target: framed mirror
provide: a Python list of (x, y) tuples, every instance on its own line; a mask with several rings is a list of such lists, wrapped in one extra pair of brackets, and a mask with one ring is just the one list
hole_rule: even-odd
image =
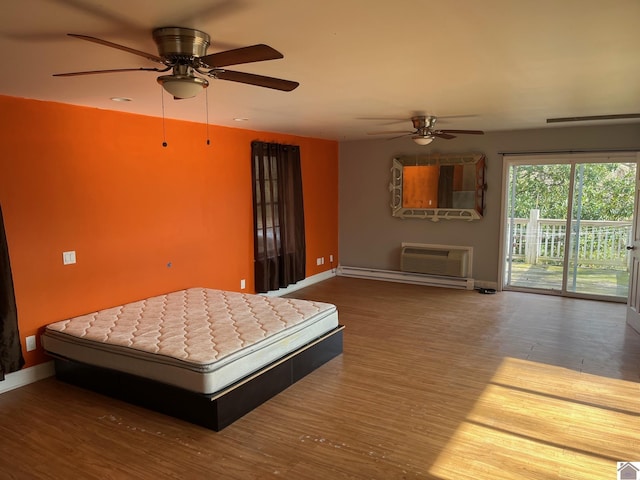
[(390, 184), (392, 216), (402, 218), (426, 218), (436, 221), (443, 219), (461, 219), (470, 221), (482, 218), (484, 206), (485, 178), (485, 156), (481, 153), (457, 154), (445, 154), (431, 153), (426, 155), (414, 155), (400, 156), (393, 159)]

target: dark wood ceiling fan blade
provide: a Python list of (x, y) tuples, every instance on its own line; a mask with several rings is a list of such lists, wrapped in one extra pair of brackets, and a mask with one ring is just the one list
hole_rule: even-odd
[(381, 125), (405, 122), (408, 120), (406, 118), (402, 118), (389, 116), (387, 117), (356, 117), (356, 120), (378, 121), (383, 122), (387, 122), (383, 124)]
[(55, 0), (56, 3), (65, 4), (70, 8), (76, 9), (85, 14), (90, 15), (101, 21), (109, 23), (123, 30), (136, 31), (146, 31), (146, 25), (142, 22), (133, 21), (131, 16), (124, 12), (119, 8), (115, 8), (107, 2), (87, 2), (83, 0)]
[(403, 131), (380, 131), (376, 132), (367, 132), (368, 135), (380, 135), (399, 134), (403, 134), (407, 135), (412, 134), (415, 132)]
[(215, 72), (214, 77), (220, 79), (273, 89), (284, 91), (291, 91), (300, 86), (298, 82), (276, 78), (242, 72), (223, 70), (225, 71)]
[(437, 137), (439, 138), (448, 139), (452, 139), (457, 137), (443, 131), (434, 131), (436, 132), (432, 132), (432, 135)]
[(117, 49), (140, 56), (149, 60), (160, 63), (163, 63), (163, 59), (156, 55), (145, 52), (118, 44), (94, 37), (85, 35), (73, 34), (70, 33), (66, 35), (95, 43)]
[(200, 60), (205, 64), (212, 68), (248, 63), (284, 58), (283, 54), (267, 45), (260, 44), (251, 46), (215, 53), (201, 57)]
[(467, 134), (484, 135), (484, 131), (476, 130), (461, 130), (449, 129), (445, 129), (443, 130), (438, 130), (439, 133), (448, 133), (463, 134)]
[[(215, 0), (217, 1), (200, 2), (205, 4), (201, 7), (184, 9), (181, 16), (173, 18), (172, 25), (192, 25), (198, 22), (202, 22), (206, 19), (214, 19), (219, 21), (225, 17), (237, 12), (244, 7), (238, 0)], [(175, 15), (180, 14), (176, 12)]]
[(410, 133), (405, 133), (401, 135), (396, 136), (386, 139), (389, 140), (394, 140), (400, 138), (406, 137), (412, 135), (414, 135), (414, 132), (408, 132)]
[(64, 77), (86, 75), (113, 73), (125, 72), (134, 71), (157, 71), (155, 72), (167, 71), (167, 69), (149, 68), (126, 68), (124, 69), (119, 69), (97, 70), (91, 71), (71, 72), (65, 73), (53, 74), (53, 76), (60, 77)]

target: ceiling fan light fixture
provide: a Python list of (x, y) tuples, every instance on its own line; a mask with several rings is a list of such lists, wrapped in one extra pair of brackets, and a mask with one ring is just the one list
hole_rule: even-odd
[(191, 75), (165, 75), (157, 78), (158, 83), (162, 85), (165, 90), (174, 97), (181, 99), (191, 98), (197, 96), (204, 88), (208, 87), (209, 82), (205, 79)]
[(412, 139), (415, 143), (422, 146), (430, 144), (434, 139), (434, 137), (428, 135), (424, 136), (416, 135), (418, 136), (413, 136)]

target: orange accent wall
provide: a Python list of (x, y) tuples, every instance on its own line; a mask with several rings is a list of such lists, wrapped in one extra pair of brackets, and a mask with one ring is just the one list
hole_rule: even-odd
[[(24, 337), (40, 333), (48, 323), (146, 297), (194, 286), (240, 291), (240, 279), (246, 279), (248, 292), (253, 292), (253, 252), (250, 142), (256, 140), (295, 144), (301, 147), (306, 233), (308, 277), (330, 269), (329, 263), (317, 267), (316, 257), (333, 255), (335, 265), (338, 260), (338, 143), (333, 141), (210, 125), (211, 145), (207, 147), (205, 125), (166, 119), (168, 148), (162, 147), (162, 126), (160, 118), (39, 101), (0, 96), (0, 145), (0, 195), (13, 275), (21, 338), (27, 367), (48, 360), (39, 343), (36, 351), (26, 353)], [(63, 266), (62, 251), (76, 250), (77, 264)]]

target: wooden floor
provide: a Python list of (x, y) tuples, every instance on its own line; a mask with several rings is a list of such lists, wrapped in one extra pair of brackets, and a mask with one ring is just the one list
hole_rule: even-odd
[(483, 295), (476, 292), (337, 277), (297, 292), (292, 296), (336, 303), (342, 323), (346, 325), (344, 353), (227, 428), (218, 433), (49, 379), (0, 395), (0, 478), (121, 479), (128, 478), (233, 479), (504, 479), (615, 479), (617, 461), (640, 461), (640, 336), (624, 324), (624, 305), (514, 292)]

